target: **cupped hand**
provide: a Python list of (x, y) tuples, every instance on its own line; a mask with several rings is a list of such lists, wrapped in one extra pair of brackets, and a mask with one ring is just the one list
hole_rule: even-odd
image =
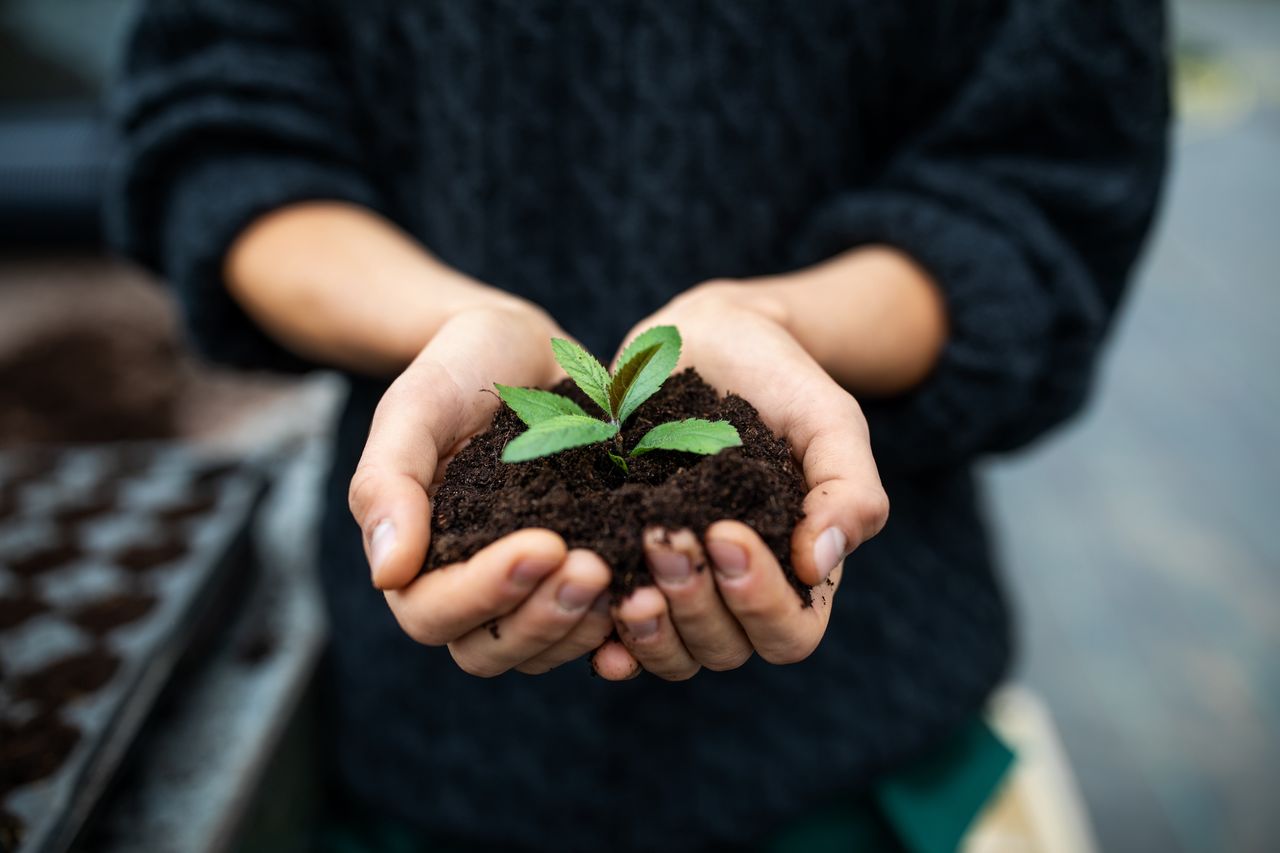
[(547, 386), (563, 376), (552, 357), (548, 339), (564, 334), (542, 310), (513, 299), (503, 299), (491, 307), (465, 310), (448, 319), (414, 361), (392, 384), (377, 407), (365, 449), (350, 485), (349, 506), (361, 528), (374, 585), (382, 590), (398, 623), (411, 638), (428, 645), (446, 645), (461, 669), (486, 678), (513, 669), (538, 674), (596, 649), (613, 628), (604, 594), (611, 572), (599, 557), (589, 551), (569, 550), (559, 535), (543, 528), (521, 530), (499, 539), (466, 561), (419, 574), (428, 550), (431, 511), (429, 495), (450, 459), (472, 436), (487, 427), (500, 401), (491, 391), (494, 382), (523, 386)]
[(884, 527), (889, 506), (872, 457), (866, 421), (856, 401), (815, 362), (787, 330), (786, 307), (753, 283), (713, 282), (689, 291), (637, 326), (629, 337), (657, 324), (677, 325), (684, 341), (680, 367), (695, 366), (704, 379), (722, 392), (737, 392), (755, 406), (767, 427), (787, 439), (801, 464), (808, 489), (802, 518), (791, 539), (791, 564), (802, 582), (813, 587), (813, 607), (804, 607), (770, 549), (751, 528), (730, 518), (709, 526), (701, 542), (689, 530), (646, 530), (644, 552), (657, 586), (639, 589), (612, 609), (620, 639), (608, 642), (595, 653), (592, 664), (600, 675), (613, 681), (632, 677), (644, 669), (670, 681), (691, 677), (702, 667), (722, 671), (740, 666), (756, 653), (773, 664), (802, 661), (819, 645), (827, 627), (845, 556)]

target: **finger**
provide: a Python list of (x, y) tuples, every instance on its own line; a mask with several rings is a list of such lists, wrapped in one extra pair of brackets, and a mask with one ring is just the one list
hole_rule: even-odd
[(424, 488), (410, 475), (363, 465), (356, 472), (351, 483), (350, 504), (362, 531), (362, 541), (373, 585), (384, 590), (402, 587), (419, 573), (426, 559), (430, 532), (431, 502)]
[(609, 681), (621, 681), (635, 679), (643, 670), (641, 664), (619, 639), (608, 640), (593, 654), (591, 664), (597, 675)]
[(890, 508), (871, 451), (865, 418), (853, 397), (834, 383), (824, 380), (810, 393), (811, 405), (800, 408), (788, 426), (787, 434), (800, 458), (809, 490), (803, 503), (804, 516), (791, 537), (792, 564), (800, 580), (812, 587), (824, 581), (849, 553), (883, 529)]
[(401, 627), (410, 637), (425, 645), (443, 645), (482, 625), (515, 609), (566, 559), (567, 549), (562, 537), (546, 529), (525, 529), (505, 536), (478, 552), (465, 562), (451, 565), (423, 574), (403, 588), (383, 592), (388, 604)]
[(715, 672), (739, 667), (751, 657), (752, 649), (749, 639), (722, 600), (697, 537), (689, 530), (670, 532), (660, 528), (649, 528), (643, 533), (646, 559), (656, 583), (667, 599), (671, 620), (688, 653), (702, 665)]
[[(361, 528), (375, 586), (384, 589), (399, 588), (416, 577), (428, 551), (430, 507), (426, 497), (443, 459), (456, 452), (465, 440), (488, 424), (499, 403), (496, 394), (484, 392), (496, 381), (517, 385), (540, 384), (548, 379), (542, 349), (546, 341), (534, 340), (513, 312), (478, 310), (458, 313), (440, 329), (414, 361), (388, 389), (376, 409), (367, 441), (349, 491), (350, 508)], [(493, 340), (503, 340), (503, 347), (493, 347)]]
[(439, 362), (419, 359), (394, 382), (378, 404), (362, 456), (352, 480), (349, 493), (349, 506), (362, 531), (374, 585), (385, 590), (402, 587), (417, 575), (425, 559), (429, 538), (430, 503), (426, 495), (439, 461), (470, 429), (479, 429), (497, 405), (481, 399), (490, 395), (465, 394)]
[[(466, 672), (482, 677), (496, 676), (544, 652), (564, 640), (586, 616), (591, 606), (609, 584), (612, 574), (604, 562), (587, 550), (570, 551), (562, 564), (539, 584), (535, 592), (510, 613), (471, 631), (449, 644), (449, 649), (456, 663)], [(608, 634), (597, 634), (597, 645)]]
[(608, 640), (614, 629), (608, 592), (600, 595), (568, 635), (550, 648), (515, 667), (517, 671), (530, 675), (542, 674), (594, 651), (598, 649)]
[(706, 533), (706, 550), (711, 558), (717, 586), (724, 601), (746, 633), (757, 653), (768, 662), (780, 664), (798, 662), (812, 653), (825, 632), (840, 570), (832, 571), (833, 586), (816, 589), (812, 606), (804, 606), (772, 553), (755, 532), (738, 521), (721, 521), (711, 526)]
[(643, 587), (636, 590), (615, 609), (614, 616), (622, 642), (644, 669), (666, 680), (676, 681), (691, 678), (701, 668), (685, 647), (671, 622), (664, 593), (653, 587)]

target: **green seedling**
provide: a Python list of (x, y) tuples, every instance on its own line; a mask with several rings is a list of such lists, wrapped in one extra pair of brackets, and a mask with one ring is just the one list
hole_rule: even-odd
[(623, 452), (621, 425), (647, 400), (658, 391), (678, 363), (682, 342), (675, 326), (658, 326), (641, 333), (624, 351), (612, 376), (596, 359), (576, 343), (562, 339), (551, 339), (554, 357), (577, 386), (603, 412), (604, 418), (593, 417), (573, 400), (549, 391), (494, 384), (501, 398), (529, 428), (507, 444), (501, 460), (512, 463), (549, 456), (564, 450), (613, 440), (609, 458), (625, 472), (629, 472), (627, 459), (660, 449), (711, 455), (743, 443), (735, 427), (726, 420), (712, 421), (696, 418), (664, 423), (650, 429), (628, 453)]

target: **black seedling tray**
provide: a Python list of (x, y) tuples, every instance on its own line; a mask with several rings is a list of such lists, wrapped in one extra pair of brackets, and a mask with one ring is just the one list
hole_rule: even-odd
[(0, 452), (0, 849), (52, 853), (66, 848), (105, 789), (158, 695), (193, 642), (225, 615), (230, 584), (240, 582), (251, 563), (247, 548), (249, 523), (264, 487), (264, 477), (254, 469), (234, 466), (173, 445), (129, 446)]

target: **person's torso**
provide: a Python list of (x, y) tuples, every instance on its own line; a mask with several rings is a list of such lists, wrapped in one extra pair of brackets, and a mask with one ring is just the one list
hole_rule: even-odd
[[(336, 28), (354, 95), (362, 106), (370, 163), (393, 217), (443, 260), (483, 280), (535, 299), (599, 354), (607, 355), (627, 328), (676, 293), (701, 280), (778, 273), (793, 264), (794, 240), (817, 210), (836, 193), (874, 182), (890, 151), (928, 120), (979, 41), (976, 3), (966, 8), (963, 27), (874, 0), (640, 2), (521, 0), (342, 3), (349, 26)], [(669, 849), (738, 844), (933, 743), (976, 707), (1004, 666), (1008, 649), (1004, 609), (992, 577), (971, 481), (964, 470), (887, 485), (895, 508), (891, 528), (851, 557), (829, 636), (812, 659), (789, 668), (752, 664), (673, 685), (645, 677), (619, 686), (590, 679), (581, 663), (535, 679), (515, 674), (485, 681), (461, 674), (444, 650), (418, 648), (399, 630), (364, 571), (359, 535), (346, 510), (346, 489), (383, 385), (357, 381), (343, 418), (327, 500), (320, 565), (337, 642), (331, 656), (337, 741), (347, 784), (378, 807), (436, 831), (509, 846), (515, 838), (542, 849)], [(963, 50), (943, 51), (945, 30)]]
[(482, 2), (378, 0), (344, 5), (346, 25), (334, 33), (365, 125), (361, 129), (393, 217), (449, 264), (490, 283), (539, 301), (591, 347), (605, 353), (628, 327), (678, 292), (704, 279), (780, 273), (793, 263), (793, 239), (816, 209), (838, 190), (871, 182), (890, 149), (920, 125), (945, 97), (951, 83), (937, 68), (968, 63), (984, 16), (974, 7), (954, 36), (955, 56), (938, 57), (936, 15), (866, 0), (819, 0), (796, 4), (709, 0), (688, 3), (530, 0)]

